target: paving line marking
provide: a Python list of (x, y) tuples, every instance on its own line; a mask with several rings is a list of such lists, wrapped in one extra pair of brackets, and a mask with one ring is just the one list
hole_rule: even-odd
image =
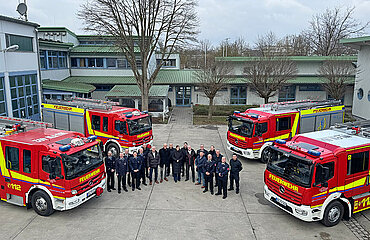
[(35, 216), (31, 218), (31, 219), (18, 233), (13, 237), (11, 237), (12, 240), (17, 238), (31, 223), (33, 220), (34, 222), (34, 219), (39, 215), (35, 215)]
[(368, 231), (353, 217), (348, 220), (350, 221), (347, 221), (343, 220), (344, 225), (347, 226), (350, 231), (360, 240), (366, 240), (370, 239), (370, 235)]

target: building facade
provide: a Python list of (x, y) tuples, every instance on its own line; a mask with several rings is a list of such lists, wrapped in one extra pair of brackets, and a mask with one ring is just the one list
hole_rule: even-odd
[(38, 24), (24, 21), (0, 15), (0, 116), (6, 116), (33, 119), (34, 120), (40, 120), (40, 113), (41, 91), (39, 64), (37, 33)]
[(360, 71), (357, 71), (354, 88), (354, 92), (352, 112), (353, 115), (362, 119), (370, 119), (370, 68), (367, 66), (370, 66), (370, 35), (365, 37), (354, 38), (348, 39), (342, 39), (341, 43), (354, 49), (359, 50), (358, 56), (358, 60), (357, 65)]

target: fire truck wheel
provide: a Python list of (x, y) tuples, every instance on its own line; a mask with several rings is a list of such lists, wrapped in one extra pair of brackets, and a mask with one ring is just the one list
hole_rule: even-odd
[(46, 193), (43, 191), (36, 191), (32, 196), (31, 203), (33, 208), (36, 213), (42, 216), (47, 216), (51, 215), (54, 211), (51, 200), (47, 193)]
[(327, 206), (325, 210), (323, 219), (321, 220), (324, 225), (328, 227), (331, 227), (336, 225), (340, 222), (342, 218), (344, 213), (344, 209), (343, 205), (339, 202), (337, 201), (333, 201)]
[(262, 152), (261, 155), (261, 162), (266, 164), (267, 163), (270, 156), (270, 147), (267, 146)]
[(113, 143), (109, 143), (107, 146), (106, 150), (106, 154), (108, 155), (108, 151), (111, 151), (113, 156), (117, 158), (118, 156), (119, 158), (120, 149), (117, 144)]

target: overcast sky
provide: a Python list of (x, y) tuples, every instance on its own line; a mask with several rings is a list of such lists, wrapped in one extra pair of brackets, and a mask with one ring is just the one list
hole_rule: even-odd
[[(213, 44), (217, 44), (226, 38), (230, 38), (231, 41), (241, 36), (245, 38), (247, 42), (253, 45), (258, 36), (271, 31), (275, 32), (279, 36), (283, 36), (289, 34), (299, 33), (308, 26), (308, 22), (311, 18), (313, 14), (323, 11), (325, 8), (338, 6), (345, 7), (356, 6), (355, 17), (363, 22), (370, 21), (370, 0), (276, 0), (199, 0), (199, 5), (198, 9), (200, 21), (200, 34), (199, 39), (209, 39)], [(83, 22), (75, 16), (80, 7), (86, 0), (27, 0), (29, 21), (33, 21), (43, 26), (64, 26), (78, 34), (84, 34), (82, 28)], [(18, 17), (18, 13), (15, 10), (19, 0), (0, 0), (0, 14), (13, 17)]]

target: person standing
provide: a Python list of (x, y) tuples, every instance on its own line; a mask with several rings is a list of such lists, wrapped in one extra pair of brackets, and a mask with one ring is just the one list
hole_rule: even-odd
[[(214, 162), (215, 160), (216, 168), (219, 162), (220, 163), (222, 159), (223, 155), (219, 152), (221, 151), (217, 149), (216, 152), (216, 153), (213, 158)], [(219, 186), (218, 185), (218, 176), (219, 175), (215, 174), (215, 187)]]
[(239, 192), (239, 174), (242, 169), (242, 163), (237, 159), (237, 155), (235, 154), (233, 154), (232, 158), (230, 161), (230, 168), (231, 166), (230, 175), (230, 188), (227, 190), (230, 191), (234, 190), (233, 185), (235, 180), (236, 188), (236, 194), (240, 193)]
[[(174, 173), (173, 170), (173, 158), (172, 156), (176, 150), (175, 148), (174, 148), (172, 143), (170, 143), (169, 146), (169, 156), (170, 164), (172, 171), (172, 177)], [(167, 176), (170, 176), (170, 168), (168, 168), (167, 172)]]
[(118, 183), (118, 192), (120, 195), (121, 191), (121, 184), (123, 189), (126, 193), (128, 191), (126, 187), (126, 177), (128, 170), (128, 159), (124, 157), (124, 153), (122, 152), (121, 151), (119, 159), (116, 160), (116, 171)]
[(150, 148), (151, 148), (150, 144), (145, 145), (144, 143), (143, 148), (143, 154), (145, 157), (144, 156), (145, 160), (145, 175), (148, 179), (149, 177), (149, 172), (147, 162), (147, 158), (149, 151), (150, 153)]
[(136, 185), (136, 189), (141, 190), (140, 185), (140, 177), (141, 163), (141, 159), (137, 156), (137, 152), (135, 150), (133, 153), (133, 156), (130, 157), (129, 163), (131, 171), (132, 181), (132, 191), (134, 191)]
[(131, 187), (131, 173), (130, 164), (129, 160), (130, 162), (130, 157), (133, 155), (129, 154), (129, 151), (127, 147), (124, 152), (124, 158), (126, 158), (128, 162), (128, 166), (127, 181), (128, 186)]
[(173, 166), (174, 178), (175, 184), (176, 182), (181, 180), (181, 163), (183, 159), (183, 154), (180, 149), (179, 144), (178, 146), (177, 144), (176, 149), (172, 156), (173, 160)]
[(218, 176), (219, 183), (218, 188), (218, 192), (214, 195), (221, 195), (223, 192), (223, 199), (226, 199), (227, 197), (227, 182), (228, 178), (229, 166), (226, 162), (226, 157), (222, 157), (222, 159), (221, 163), (219, 163), (216, 169), (216, 173)]
[(198, 155), (195, 161), (196, 169), (198, 173), (198, 182), (194, 185), (201, 185), (203, 183), (202, 187), (200, 188), (205, 188), (204, 171), (204, 166), (207, 160), (205, 156), (203, 151), (199, 151), (199, 157)]
[(148, 184), (152, 185), (153, 175), (153, 171), (155, 174), (155, 183), (159, 184), (158, 179), (158, 167), (160, 163), (160, 158), (159, 154), (156, 150), (156, 146), (152, 146), (151, 150), (148, 154), (147, 161), (148, 168), (150, 173), (149, 174), (150, 183)]
[(186, 152), (186, 159), (185, 157), (186, 163), (186, 177), (185, 181), (188, 181), (190, 176), (190, 170), (191, 168), (192, 176), (192, 181), (194, 184), (195, 180), (195, 172), (194, 165), (196, 157), (196, 153), (195, 152), (191, 147), (192, 146), (188, 145), (188, 150)]
[(107, 177), (107, 191), (110, 192), (112, 191), (110, 190), (117, 190), (114, 188), (115, 182), (115, 178), (114, 174), (115, 170), (116, 160), (114, 156), (112, 156), (112, 152), (110, 151), (109, 150), (106, 159), (105, 157), (105, 162)]
[(140, 176), (141, 181), (144, 186), (147, 186), (146, 181), (145, 171), (147, 168), (147, 162), (146, 157), (144, 153), (144, 149), (140, 147), (138, 157), (140, 158), (141, 162)]
[(212, 158), (212, 155), (210, 154), (208, 154), (207, 159), (207, 161), (204, 166), (205, 178), (205, 188), (203, 192), (204, 193), (206, 193), (208, 190), (208, 186), (209, 184), (211, 194), (213, 195), (214, 193), (213, 179), (213, 175), (215, 171), (215, 162)]
[(197, 156), (199, 156), (201, 151), (202, 152), (203, 152), (205, 157), (206, 156), (208, 155), (208, 151), (204, 148), (204, 144), (201, 144), (200, 147), (201, 148), (197, 150)]
[(169, 164), (169, 157), (170, 153), (168, 148), (167, 147), (167, 143), (164, 143), (162, 148), (159, 150), (160, 162), (160, 178), (161, 176), (160, 182), (162, 183), (164, 178), (165, 181), (168, 181), (167, 176), (167, 168)]
[(183, 178), (185, 174), (185, 167), (186, 157), (186, 153), (188, 149), (188, 143), (186, 142), (184, 142), (184, 144), (182, 148), (181, 149), (182, 155), (183, 153), (183, 158), (181, 162), (181, 174)]
[(211, 156), (214, 157), (216, 153), (216, 149), (215, 149), (214, 145), (211, 145), (210, 150), (209, 149), (208, 154), (209, 154), (213, 155)]

